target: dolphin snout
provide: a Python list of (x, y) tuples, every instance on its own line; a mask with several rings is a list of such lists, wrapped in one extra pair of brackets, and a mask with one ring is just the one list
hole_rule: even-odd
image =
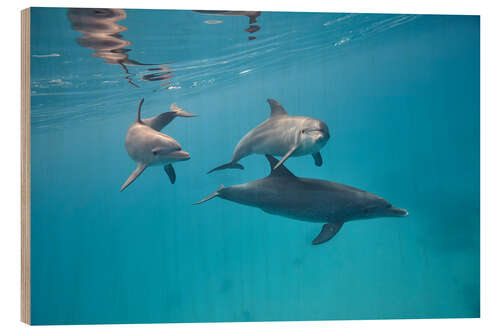
[(392, 206), (389, 210), (391, 214), (391, 216), (400, 217), (405, 217), (409, 214), (407, 210), (402, 208)]
[(330, 139), (330, 135), (328, 131), (325, 131), (321, 130), (317, 132), (321, 133), (316, 137), (316, 141), (319, 143), (324, 144)]
[(182, 161), (189, 160), (191, 157), (189, 153), (182, 150), (177, 150), (179, 151), (175, 151), (169, 154), (169, 158), (176, 159), (174, 160)]
[(322, 134), (320, 140), (325, 141), (329, 140), (330, 139), (330, 135), (328, 126), (324, 123), (322, 122), (319, 127), (319, 129)]

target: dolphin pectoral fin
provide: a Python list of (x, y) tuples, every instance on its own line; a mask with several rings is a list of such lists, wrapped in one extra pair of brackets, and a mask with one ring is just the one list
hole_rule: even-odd
[(167, 174), (169, 177), (172, 184), (174, 184), (176, 179), (176, 176), (175, 171), (172, 165), (173, 164), (168, 164), (164, 166), (164, 169)]
[(344, 222), (336, 222), (334, 223), (328, 223), (324, 224), (321, 231), (318, 235), (312, 242), (313, 245), (317, 245), (326, 242), (336, 235), (341, 228), (343, 226)]
[(296, 146), (293, 146), (282, 158), (273, 168), (273, 170), (275, 170), (281, 166), (294, 152), (297, 148)]
[(209, 174), (213, 172), (218, 170), (229, 169), (244, 169), (243, 165), (240, 164), (236, 162), (231, 162), (224, 164), (208, 171), (207, 174)]
[(223, 189), (225, 187), (221, 184), (218, 190), (215, 192), (209, 195), (203, 199), (197, 202), (193, 203), (193, 205), (197, 205), (205, 202), (219, 195), (219, 191)]
[(313, 153), (312, 155), (313, 159), (314, 157), (315, 165), (319, 167), (320, 166), (322, 166), (323, 162), (322, 157), (320, 153), (321, 152), (315, 152), (317, 153)]
[(198, 115), (189, 113), (178, 107), (175, 103), (170, 106), (170, 112), (165, 112), (155, 117), (145, 119), (141, 119), (143, 123), (148, 126), (155, 130), (160, 131), (167, 125), (176, 117), (195, 117)]
[(144, 171), (147, 166), (146, 164), (139, 164), (137, 168), (133, 171), (125, 182), (122, 186), (120, 190), (120, 192), (124, 190), (127, 187)]

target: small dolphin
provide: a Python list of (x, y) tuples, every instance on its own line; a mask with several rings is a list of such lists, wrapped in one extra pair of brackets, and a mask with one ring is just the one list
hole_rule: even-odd
[(321, 244), (331, 239), (338, 232), (345, 222), (356, 220), (383, 217), (404, 217), (409, 214), (405, 209), (392, 206), (389, 202), (374, 194), (341, 184), (323, 180), (295, 177), (283, 164), (277, 168), (278, 160), (270, 155), (266, 155), (271, 167), (271, 172), (269, 176), (258, 180), (243, 184), (232, 186), (226, 188), (222, 186), (215, 192), (195, 204), (200, 204), (213, 198), (218, 197), (245, 205), (257, 207), (268, 213), (304, 221), (326, 223), (317, 237), (312, 241), (313, 245)]
[(175, 182), (176, 176), (172, 163), (190, 159), (190, 154), (182, 150), (178, 142), (174, 139), (160, 131), (177, 116), (182, 117), (194, 117), (198, 115), (191, 114), (183, 110), (175, 104), (171, 105), (170, 112), (166, 112), (152, 118), (145, 119), (141, 119), (141, 108), (145, 98), (142, 98), (139, 104), (137, 114), (137, 119), (128, 129), (125, 140), (125, 146), (129, 155), (138, 165), (122, 186), (120, 191), (122, 191), (134, 181), (148, 166), (159, 165), (164, 165), (164, 170), (168, 175), (172, 184)]
[(233, 153), (231, 161), (213, 169), (208, 172), (230, 168), (245, 169), (242, 165), (237, 162), (241, 159), (252, 154), (266, 154), (278, 156), (283, 156), (276, 166), (276, 168), (286, 161), (290, 156), (301, 156), (311, 154), (317, 166), (321, 166), (323, 162), (320, 152), (330, 138), (329, 130), (327, 126), (323, 121), (309, 117), (299, 116), (289, 116), (283, 106), (274, 99), (267, 99), (271, 109), (271, 114), (268, 119), (246, 134), (238, 143)]

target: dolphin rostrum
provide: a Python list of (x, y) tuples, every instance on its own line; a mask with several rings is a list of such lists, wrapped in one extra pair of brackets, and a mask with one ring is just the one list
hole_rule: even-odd
[(134, 181), (148, 166), (159, 165), (164, 165), (164, 169), (169, 177), (172, 184), (175, 182), (176, 176), (172, 163), (190, 159), (190, 154), (182, 150), (180, 145), (176, 140), (160, 131), (176, 117), (194, 117), (198, 115), (191, 114), (183, 110), (175, 104), (171, 105), (170, 112), (166, 112), (152, 118), (145, 119), (141, 119), (141, 108), (145, 98), (140, 101), (138, 108), (136, 121), (128, 128), (125, 140), (125, 146), (129, 155), (138, 165), (122, 186), (120, 191), (122, 191)]
[(296, 177), (283, 165), (276, 168), (279, 162), (272, 156), (266, 155), (271, 167), (271, 172), (269, 176), (248, 183), (227, 187), (222, 186), (215, 192), (195, 204), (199, 204), (217, 197), (245, 205), (257, 207), (270, 214), (282, 216), (303, 221), (325, 223), (320, 233), (311, 243), (315, 245), (323, 243), (331, 239), (338, 232), (345, 222), (356, 220), (383, 217), (404, 217), (409, 214), (405, 209), (392, 206), (389, 202), (374, 194), (341, 184), (323, 180)]
[(276, 164), (275, 168), (277, 168), (291, 156), (301, 156), (311, 154), (317, 166), (321, 166), (323, 162), (320, 152), (330, 138), (329, 130), (327, 126), (323, 121), (309, 117), (299, 116), (289, 116), (281, 104), (272, 99), (267, 99), (271, 109), (271, 114), (268, 119), (246, 134), (238, 143), (233, 152), (232, 158), (230, 162), (222, 165), (211, 170), (208, 173), (218, 170), (233, 168), (243, 169), (244, 168), (241, 164), (237, 163), (240, 159), (252, 154), (266, 154), (278, 156), (282, 156), (281, 160)]

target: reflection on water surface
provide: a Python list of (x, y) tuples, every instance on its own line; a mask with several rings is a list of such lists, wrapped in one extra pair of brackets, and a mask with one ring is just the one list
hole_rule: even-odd
[[(83, 47), (95, 50), (93, 56), (104, 59), (107, 64), (119, 64), (127, 75), (125, 77), (130, 84), (136, 87), (139, 87), (133, 80), (135, 74), (130, 73), (127, 66), (142, 66), (159, 65), (157, 64), (146, 64), (129, 58), (128, 53), (131, 49), (127, 48), (133, 43), (124, 39), (121, 33), (128, 29), (124, 26), (116, 22), (124, 20), (127, 16), (126, 12), (122, 9), (100, 8), (69, 8), (67, 15), (73, 29), (83, 34), (83, 36), (77, 39), (78, 44)], [(142, 80), (155, 81), (166, 80), (171, 78), (171, 72), (166, 73), (166, 67), (160, 67), (160, 72), (143, 76)]]

